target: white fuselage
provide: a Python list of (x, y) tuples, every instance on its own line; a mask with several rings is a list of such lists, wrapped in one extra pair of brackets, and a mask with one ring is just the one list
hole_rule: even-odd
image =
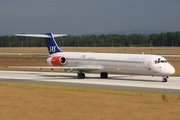
[[(133, 54), (122, 54), (102, 53), (94, 53), (76, 52), (61, 52), (53, 54), (52, 54), (48, 57), (50, 58), (51, 57), (58, 56), (65, 57), (67, 60), (66, 64), (62, 65), (62, 67), (75, 67), (90, 66), (88, 67), (96, 66), (100, 68), (101, 69), (93, 70), (82, 70), (85, 72), (99, 72), (97, 73), (104, 72), (110, 72), (123, 74), (138, 75), (143, 75), (162, 76), (167, 76), (171, 75), (175, 73), (175, 70), (173, 66), (169, 63), (167, 61), (164, 57), (156, 55)], [(47, 63), (51, 65), (53, 64), (49, 63)]]

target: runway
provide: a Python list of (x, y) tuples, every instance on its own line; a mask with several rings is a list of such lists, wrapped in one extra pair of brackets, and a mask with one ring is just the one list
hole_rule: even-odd
[(87, 74), (86, 72), (86, 78), (84, 79), (78, 79), (76, 78), (77, 74), (75, 73), (67, 73), (47, 72), (34, 72), (14, 71), (5, 71), (1, 70), (0, 73), (0, 81), (11, 82), (22, 82), (26, 83), (45, 84), (59, 85), (66, 86), (79, 86), (83, 87), (100, 88), (114, 89), (125, 90), (141, 91), (152, 92), (169, 93), (180, 94), (180, 77), (171, 77), (169, 78), (167, 83), (163, 83), (161, 77), (143, 76), (135, 76), (125, 75), (109, 74), (109, 78), (107, 79), (101, 79), (98, 74)]

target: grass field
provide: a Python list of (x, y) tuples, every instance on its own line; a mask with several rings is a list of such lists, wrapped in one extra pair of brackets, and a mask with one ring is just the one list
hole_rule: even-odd
[(0, 89), (1, 93), (0, 102), (0, 116), (2, 120), (14, 119), (23, 120), (32, 120), (32, 119), (36, 120), (40, 119), (45, 120), (70, 120), (68, 119), (75, 120), (118, 120), (122, 119), (129, 120), (180, 120), (180, 95), (174, 94), (147, 93), (141, 92), (136, 92), (113, 90), (88, 88), (70, 87), (55, 86), (43, 85), (23, 84), (19, 83), (10, 83), (0, 82)]
[[(5, 120), (10, 120), (15, 119), (22, 120), (26, 119), (27, 120), (57, 120), (100, 120), (117, 120), (121, 119), (130, 120), (140, 120), (138, 119), (147, 120), (180, 120), (180, 94), (149, 93), (144, 92), (122, 91), (118, 90), (98, 89), (93, 88), (71, 87), (66, 87), (50, 85), (37, 85), (33, 84), (13, 83), (0, 82), (0, 119)], [(46, 48), (29, 48), (25, 49), (19, 48), (4, 48), (0, 49), (0, 53), (18, 53), (13, 55), (6, 54), (0, 55), (0, 63), (1, 69), (7, 69), (2, 66), (15, 66), (13, 65), (24, 66), (41, 66), (48, 65), (43, 61), (48, 57), (45, 55), (24, 55), (24, 52), (34, 53), (36, 52), (43, 53), (47, 52)], [(152, 49), (134, 48), (136, 49), (128, 48), (124, 48), (120, 49), (116, 48), (111, 48), (107, 50), (107, 48), (86, 48), (63, 48), (64, 51), (85, 51), (91, 50), (91, 52), (108, 52), (138, 53), (143, 51), (149, 54), (179, 54), (179, 48), (164, 48), (160, 49), (158, 48)], [(167, 57), (168, 61), (176, 68), (176, 75), (180, 75), (180, 62), (179, 58)], [(19, 55), (20, 52), (22, 55)]]

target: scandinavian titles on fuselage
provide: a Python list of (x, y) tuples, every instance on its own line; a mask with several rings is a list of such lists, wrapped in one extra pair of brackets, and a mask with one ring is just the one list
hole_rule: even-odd
[(128, 60), (137, 61), (145, 61), (147, 59), (143, 57), (128, 57)]

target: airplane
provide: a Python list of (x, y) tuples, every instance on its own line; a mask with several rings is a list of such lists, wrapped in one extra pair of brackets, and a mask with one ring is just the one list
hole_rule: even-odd
[(58, 69), (71, 70), (69, 71), (77, 70), (77, 79), (81, 79), (85, 78), (85, 73), (98, 73), (100, 74), (100, 78), (108, 78), (108, 73), (114, 73), (132, 75), (137, 75), (158, 76), (162, 76), (162, 82), (166, 82), (170, 75), (173, 75), (175, 72), (175, 68), (163, 57), (158, 55), (140, 54), (129, 54), (107, 53), (101, 53), (79, 52), (63, 52), (58, 46), (55, 40), (55, 36), (56, 37), (68, 36), (65, 34), (60, 34), (47, 33), (43, 34), (15, 34), (16, 36), (37, 37), (44, 38), (49, 54), (48, 58), (45, 60), (47, 64), (51, 65), (49, 66), (29, 66), (15, 67), (18, 68), (37, 68), (44, 69), (42, 68)]

